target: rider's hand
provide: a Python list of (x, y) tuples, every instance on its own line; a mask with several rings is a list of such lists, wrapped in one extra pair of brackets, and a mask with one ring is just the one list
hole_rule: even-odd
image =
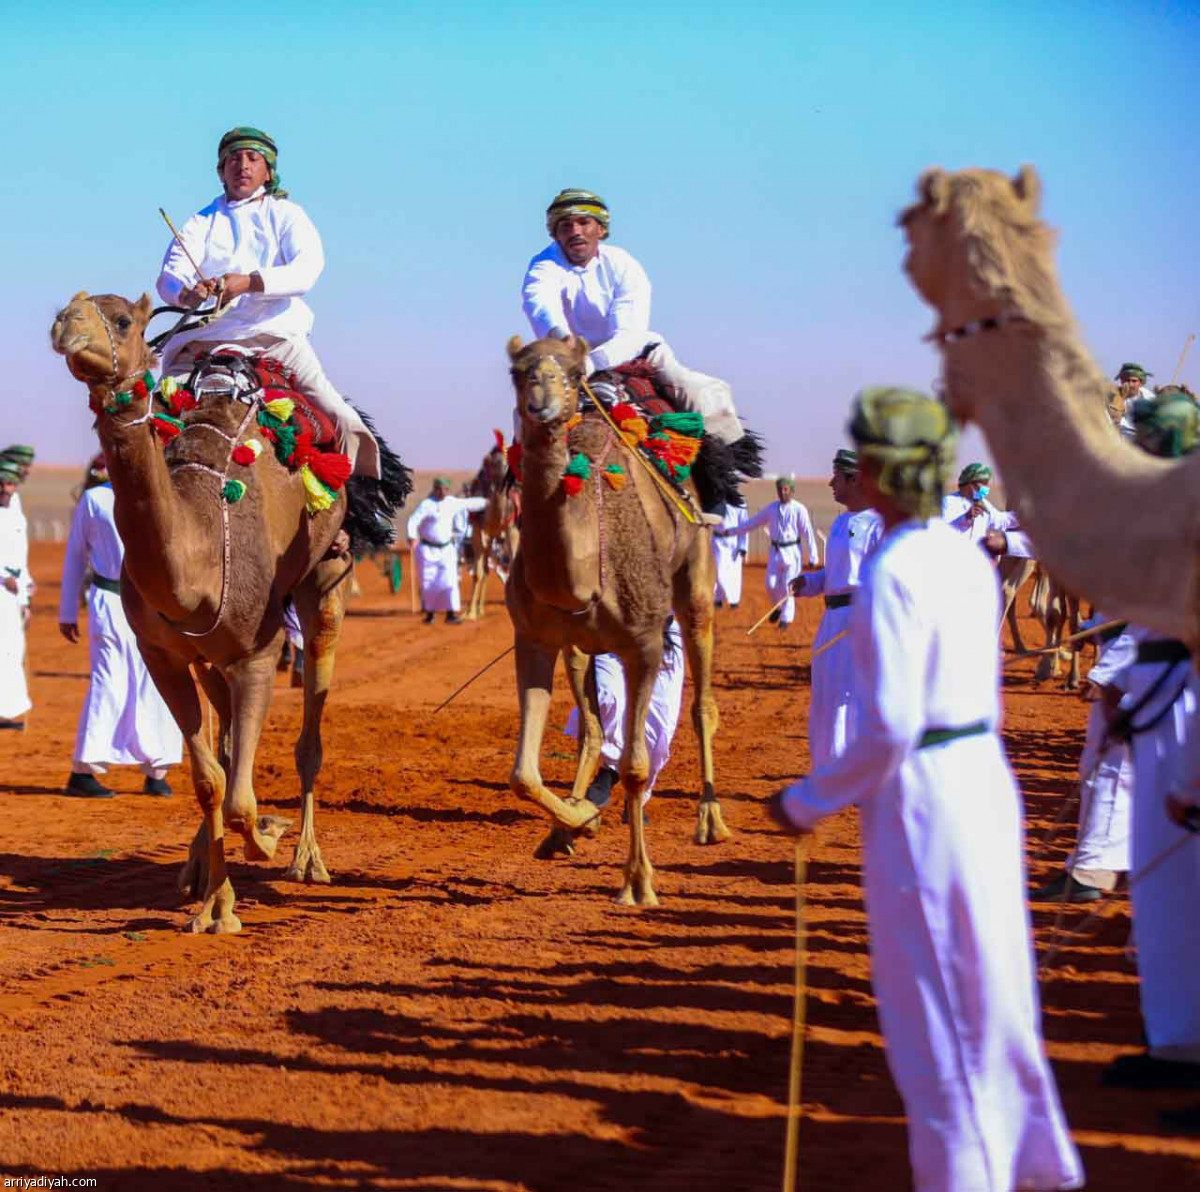
[(191, 309), (197, 307), (216, 293), (219, 287), (217, 282), (200, 279), (193, 287), (186, 287), (180, 292), (178, 304)]
[(262, 292), (262, 279), (257, 273), (248, 274), (228, 273), (221, 279), (224, 285), (224, 293), (225, 301), (230, 301), (248, 292)]
[(58, 627), (61, 635), (72, 644), (76, 644), (80, 637), (78, 623), (66, 623), (60, 622)]
[(989, 530), (983, 540), (983, 544), (988, 553), (994, 556), (1000, 556), (1007, 553), (1007, 540), (1004, 532), (997, 530)]
[(972, 502), (968, 511), (969, 516), (973, 520), (981, 516), (987, 516), (987, 510), (982, 501), (978, 500)]
[(805, 577), (801, 575), (790, 582), (790, 589), (793, 595), (803, 595), (806, 587)]
[(6, 575), (3, 580), (3, 585), (6, 590), (14, 594), (18, 593), (19, 585), (16, 577), (10, 575)]

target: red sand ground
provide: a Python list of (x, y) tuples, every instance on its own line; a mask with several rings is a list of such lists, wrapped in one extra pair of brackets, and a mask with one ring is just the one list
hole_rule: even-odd
[[(60, 798), (86, 676), (86, 646), (69, 647), (55, 632), (60, 547), (35, 547), (33, 569), (42, 580), (30, 637), (35, 707), (29, 732), (0, 737), (5, 842), (0, 857), (0, 1175), (96, 1176), (102, 1189), (427, 1188), (591, 1192), (635, 1188), (777, 1189), (781, 1170), (793, 972), (791, 847), (768, 826), (763, 799), (806, 768), (807, 655), (818, 612), (810, 605), (790, 633), (744, 631), (766, 607), (760, 571), (749, 573), (746, 604), (719, 619), (719, 789), (735, 838), (721, 847), (693, 846), (695, 747), (686, 722), (654, 802), (650, 841), (663, 907), (649, 913), (614, 906), (625, 835), (611, 823), (572, 860), (541, 864), (530, 857), (545, 825), (506, 789), (517, 718), (510, 664), (500, 664), (436, 718), (435, 704), (511, 641), (506, 615), (494, 600), (482, 625), (422, 627), (368, 565), (346, 629), (326, 725), (319, 831), (333, 885), (307, 888), (279, 881), (282, 864), (232, 866), (244, 931), (236, 937), (185, 937), (173, 882), (198, 818), (186, 776), (169, 802), (139, 796), (135, 770), (115, 774), (121, 799), (91, 803)], [(902, 1108), (888, 1076), (871, 995), (854, 814), (845, 814), (820, 833), (809, 872), (808, 1032), (804, 1067), (801, 1184), (809, 1191), (908, 1188)], [(1098, 934), (1074, 942), (1041, 981), (1050, 1051), (1094, 1191), (1200, 1188), (1200, 1140), (1165, 1135), (1157, 1111), (1198, 1097), (1101, 1089), (1100, 1067), (1140, 1041), (1135, 971), (1125, 954), (1128, 902), (1117, 895)], [(1009, 685), (1006, 740), (1027, 801), (1033, 842), (1071, 791), (1086, 709), (1076, 697), (1030, 686), (1025, 662)], [(298, 814), (291, 756), (301, 697), (281, 680), (258, 760), (258, 793), (267, 812)], [(553, 733), (545, 745), (547, 776), (564, 786), (572, 773), (571, 742)], [(1065, 852), (1065, 833), (1034, 872), (1046, 875)], [(1051, 937), (1050, 915), (1037, 914), (1039, 943)]]

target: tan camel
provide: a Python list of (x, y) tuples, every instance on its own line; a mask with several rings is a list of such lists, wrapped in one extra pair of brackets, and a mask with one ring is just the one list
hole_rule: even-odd
[[(1038, 218), (1040, 184), (1033, 169), (1025, 166), (1014, 180), (989, 170), (927, 171), (918, 184), (919, 201), (900, 216), (910, 244), (905, 267), (920, 295), (937, 310), (933, 339), (941, 345), (948, 405), (959, 418), (979, 424), (1002, 470), (1011, 505), (1038, 545), (1040, 560), (1069, 588), (1108, 612), (1200, 646), (1196, 548), (1200, 539), (1200, 457), (1177, 463), (1156, 459), (1117, 438), (1105, 407), (1109, 386), (1085, 348), (1054, 271), (1052, 233)], [(1119, 527), (1121, 560), (1116, 563), (1112, 544)]]
[(1012, 636), (1013, 648), (1021, 653), (1026, 649), (1020, 630), (1017, 609), (1017, 598), (1021, 589), (1034, 575), (1037, 569), (1036, 560), (1010, 555), (1002, 555), (999, 560), (997, 568), (1001, 586), (1003, 615), (1001, 619), (1002, 623), (1007, 622)]
[(514, 490), (506, 484), (508, 469), (502, 434), (497, 431), (497, 447), (486, 456), (471, 488), (472, 494), (487, 497), (488, 505), (482, 512), (471, 517), (471, 536), (473, 555), (473, 588), (466, 615), (470, 619), (480, 619), (484, 616), (489, 569), (494, 565), (493, 544), (502, 544), (510, 568), (519, 542), (519, 531), (516, 524), (518, 510)]
[[(233, 468), (248, 488), (236, 505), (223, 503), (219, 474), (228, 467), (233, 443), (248, 437), (255, 406), (214, 395), (183, 417), (187, 428), (164, 450), (150, 420), (149, 399), (135, 394), (129, 404), (114, 403), (114, 394), (126, 392), (156, 361), (143, 336), (153, 308), (148, 295), (134, 304), (119, 296), (77, 294), (57, 316), (50, 339), (76, 378), (86, 384), (114, 490), (116, 523), (127, 549), (121, 579), (122, 602), (149, 671), (188, 743), (194, 786), (205, 817), (180, 876), (180, 890), (204, 900), (189, 926), (193, 932), (232, 932), (240, 929), (225, 851), (225, 826), (243, 834), (247, 859), (269, 860), (290, 821), (258, 816), (252, 781), (254, 756), (270, 700), (283, 632), (283, 600), (292, 595), (305, 636), (304, 717), (295, 752), (302, 797), (301, 832), (287, 877), (292, 880), (329, 882), (314, 830), (314, 787), (322, 762), (320, 722), (333, 671), (334, 652), (343, 617), (345, 561), (325, 557), (346, 515), (345, 493), (326, 511), (308, 515), (302, 481), (265, 450), (255, 466)], [(191, 665), (220, 719), (220, 758), (216, 757), (203, 730), (201, 704)]]
[(1038, 564), (1030, 604), (1032, 613), (1043, 626), (1045, 633), (1045, 648), (1060, 647), (1040, 657), (1034, 676), (1035, 683), (1057, 678), (1064, 661), (1066, 666), (1065, 689), (1071, 691), (1079, 690), (1080, 682), (1080, 655), (1084, 645), (1062, 648), (1060, 643), (1064, 637), (1071, 636), (1078, 632), (1080, 620), (1080, 600), (1052, 576), (1047, 569)]
[[(522, 537), (505, 592), (513, 625), (522, 727), (511, 782), (514, 792), (539, 804), (561, 827), (576, 833), (597, 814), (583, 796), (599, 767), (602, 736), (594, 680), (587, 680), (588, 655), (615, 653), (622, 661), (628, 690), (624, 751), (619, 766), (630, 830), (630, 844), (619, 903), (657, 906), (644, 832), (642, 799), (650, 768), (644, 727), (652, 687), (660, 666), (667, 618), (673, 609), (681, 628), (695, 690), (693, 721), (700, 742), (702, 781), (696, 841), (713, 844), (729, 837), (715, 792), (712, 741), (719, 721), (712, 685), (713, 603), (714, 578), (709, 536), (704, 526), (687, 522), (601, 418), (590, 415), (572, 429), (588, 347), (582, 339), (544, 339), (525, 345), (515, 336), (507, 344), (522, 428)], [(558, 655), (562, 654), (580, 714), (579, 761), (570, 801), (563, 801), (546, 789), (539, 773), (539, 755)], [(593, 470), (577, 497), (565, 495), (563, 473), (575, 452), (588, 456)], [(623, 467), (626, 483), (612, 489), (601, 473), (614, 464)]]

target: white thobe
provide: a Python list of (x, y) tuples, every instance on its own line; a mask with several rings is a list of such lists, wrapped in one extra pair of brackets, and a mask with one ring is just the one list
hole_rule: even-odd
[(852, 604), (843, 604), (836, 598), (853, 597), (861, 582), (861, 572), (864, 561), (877, 546), (883, 534), (882, 518), (873, 509), (843, 512), (834, 520), (826, 543), (824, 568), (803, 574), (802, 596), (833, 598), (839, 607), (826, 607), (813, 644), (813, 654), (822, 651), (812, 662), (809, 722), (809, 745), (812, 768), (816, 768), (842, 752), (853, 731), (853, 667), (850, 643), (846, 638), (823, 650), (824, 646), (849, 627)]
[(1015, 513), (999, 510), (984, 498), (980, 503), (986, 512), (973, 518), (969, 512), (973, 503), (956, 492), (943, 497), (942, 519), (974, 543), (981, 543), (989, 531), (994, 530), (1005, 532), (1018, 529), (1018, 520)]
[(426, 612), (458, 612), (461, 607), (458, 568), (458, 554), (453, 541), (454, 516), (461, 511), (474, 512), (486, 509), (487, 499), (482, 497), (466, 498), (447, 495), (440, 502), (430, 496), (421, 501), (407, 522), (407, 539), (417, 541), (414, 554), (421, 595), (421, 607)]
[[(19, 509), (15, 511), (11, 505), (0, 509), (0, 718), (15, 719), (31, 709), (24, 667), (26, 640), (23, 611), (29, 602), (32, 581), (28, 568), (28, 540), (26, 519)], [(17, 590), (12, 593), (2, 581), (10, 578), (16, 580)]]
[(729, 444), (744, 434), (727, 382), (681, 365), (661, 335), (650, 330), (651, 285), (643, 267), (629, 252), (602, 242), (595, 257), (583, 266), (572, 265), (557, 242), (552, 242), (529, 263), (522, 287), (523, 308), (536, 337), (581, 335), (589, 345), (587, 372), (609, 369), (638, 357), (649, 347), (648, 359), (660, 381), (672, 389), (683, 407), (704, 415), (706, 432)]
[[(741, 600), (743, 573), (743, 561), (748, 549), (749, 538), (746, 533), (740, 532), (727, 537), (712, 535), (712, 547), (716, 570), (715, 599), (736, 606)], [(722, 528), (738, 532), (748, 517), (745, 507), (727, 504), (722, 519)]]
[[(661, 665), (653, 686), (646, 721), (646, 741), (649, 758), (649, 775), (643, 799), (648, 801), (659, 774), (669, 759), (671, 746), (680, 716), (685, 672), (685, 663), (682, 636), (676, 622), (672, 621), (667, 630), (670, 647), (665, 649)], [(627, 695), (624, 670), (619, 658), (613, 654), (601, 654), (594, 657), (600, 719), (603, 733), (602, 764), (617, 771), (624, 750)], [(571, 736), (578, 737), (579, 713), (576, 707), (571, 713), (564, 731)]]
[[(1187, 660), (1176, 663), (1134, 663), (1116, 683), (1127, 691), (1121, 706), (1130, 709), (1143, 700), (1158, 682), (1158, 689), (1133, 716), (1134, 726), (1154, 725), (1133, 737), (1134, 776), (1131, 895), (1145, 1035), (1151, 1053), (1164, 1058), (1200, 1062), (1200, 881), (1200, 837), (1176, 825), (1167, 817), (1165, 797), (1174, 791), (1187, 792), (1200, 783), (1200, 744), (1197, 740), (1198, 681), (1195, 672)], [(1161, 640), (1149, 631), (1135, 626), (1131, 634), (1138, 643)], [(1176, 851), (1159, 861), (1172, 848)]]
[[(995, 633), (1000, 598), (995, 573), (983, 554), (939, 520), (907, 522), (887, 533), (869, 561), (850, 619), (859, 729), (843, 753), (785, 792), (784, 808), (793, 821), (806, 827), (853, 803), (861, 808), (865, 893), (869, 916), (874, 987), (891, 1070), (905, 1104), (915, 1192), (1006, 1192), (1080, 1187), (1083, 1175), (1042, 1046), (1025, 888), (1020, 800), (995, 728), (1000, 714)], [(926, 729), (965, 727), (984, 722), (990, 731), (919, 748)]]
[[(297, 389), (333, 418), (357, 472), (379, 477), (378, 446), (360, 417), (328, 379), (309, 341), (314, 315), (302, 296), (313, 287), (325, 266), (322, 242), (314, 224), (298, 204), (259, 191), (248, 199), (231, 202), (222, 195), (184, 223), (179, 237), (204, 276), (213, 280), (227, 273), (260, 274), (264, 289), (239, 296), (209, 325), (173, 336), (162, 350), (163, 375), (184, 376), (202, 354), (221, 344), (234, 344), (272, 356), (294, 375)], [(182, 247), (172, 239), (164, 258), (156, 289), (165, 302), (177, 305), (182, 289), (196, 285), (197, 274)]]
[[(1128, 872), (1130, 865), (1130, 825), (1134, 779), (1132, 752), (1128, 742), (1108, 740), (1107, 721), (1102, 701), (1096, 700), (1091, 706), (1079, 767), (1080, 779), (1079, 835), (1075, 849), (1067, 860), (1067, 870), (1090, 885), (1089, 872), (1098, 871), (1107, 874)], [(1127, 629), (1110, 640), (1100, 642), (1097, 664), (1089, 671), (1088, 680), (1099, 687), (1119, 687), (1124, 673), (1136, 657), (1136, 643)], [(1113, 618), (1097, 613), (1082, 628), (1104, 623)]]
[(1122, 416), (1118, 425), (1118, 430), (1122, 437), (1132, 441), (1135, 437), (1135, 428), (1133, 418), (1133, 407), (1138, 400), (1147, 399), (1153, 399), (1155, 395), (1152, 389), (1142, 386), (1137, 395), (1123, 400)]
[[(181, 762), (182, 734), (147, 670), (125, 614), (120, 595), (91, 584), (87, 593), (90, 678), (79, 721), (72, 763), (73, 772), (102, 774), (108, 765), (138, 764), (149, 777), (161, 778), (168, 767)], [(59, 623), (72, 624), (78, 622), (78, 598), (86, 569), (107, 580), (120, 580), (124, 550), (113, 515), (114, 497), (112, 487), (106, 484), (85, 491), (76, 506), (64, 558), (59, 613)]]
[[(759, 527), (766, 527), (771, 543), (766, 573), (766, 587), (773, 604), (789, 593), (791, 581), (803, 572), (805, 557), (814, 566), (820, 562), (811, 517), (803, 504), (793, 499), (784, 504), (779, 501), (772, 502), (742, 524), (741, 531), (744, 535)], [(793, 622), (795, 611), (795, 600), (789, 596), (783, 605), (779, 624), (786, 625)]]

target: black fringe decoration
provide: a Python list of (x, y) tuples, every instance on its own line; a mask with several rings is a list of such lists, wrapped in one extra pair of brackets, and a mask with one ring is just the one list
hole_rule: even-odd
[(352, 475), (346, 482), (347, 510), (343, 524), (350, 537), (350, 550), (357, 557), (388, 546), (395, 540), (394, 518), (413, 488), (412, 474), (375, 428), (371, 419), (359, 409), (363, 422), (375, 437), (380, 451), (381, 479)]
[(741, 507), (746, 503), (739, 489), (746, 480), (760, 478), (763, 473), (763, 441), (757, 433), (747, 430), (740, 439), (731, 444), (726, 444), (706, 433), (702, 439), (700, 451), (691, 470), (703, 510), (709, 512), (724, 504)]

